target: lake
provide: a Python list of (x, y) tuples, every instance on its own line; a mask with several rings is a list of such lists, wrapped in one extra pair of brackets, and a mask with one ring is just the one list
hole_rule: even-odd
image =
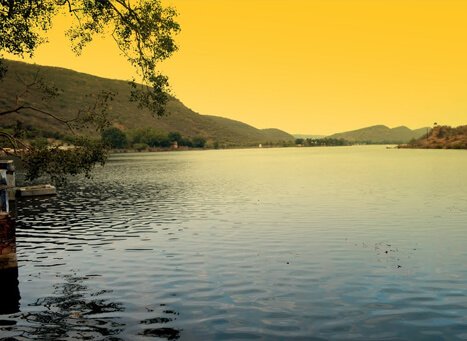
[[(92, 179), (73, 179), (56, 197), (18, 201), (16, 242), (19, 271), (19, 311), (0, 316), (0, 336), (19, 339), (62, 340), (86, 339), (99, 340), (248, 340), (252, 339), (275, 340), (467, 340), (467, 152), (454, 150), (410, 150), (387, 149), (383, 146), (356, 146), (350, 147), (261, 149), (122, 154), (114, 155), (104, 168), (97, 168)], [(16, 295), (3, 292), (2, 299)]]

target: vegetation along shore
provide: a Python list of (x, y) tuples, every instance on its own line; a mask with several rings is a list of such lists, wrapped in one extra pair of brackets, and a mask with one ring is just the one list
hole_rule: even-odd
[(399, 145), (399, 148), (415, 148), (438, 149), (467, 149), (467, 125), (457, 126), (459, 127), (453, 127), (442, 125), (435, 125), (435, 126), (424, 135), (418, 139), (412, 139), (408, 144)]

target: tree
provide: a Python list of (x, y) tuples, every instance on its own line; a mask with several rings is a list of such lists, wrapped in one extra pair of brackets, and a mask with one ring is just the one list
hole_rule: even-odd
[[(130, 101), (137, 102), (138, 106), (149, 108), (156, 117), (164, 115), (164, 106), (168, 99), (169, 80), (156, 69), (159, 63), (169, 57), (177, 48), (173, 37), (180, 29), (175, 20), (176, 13), (173, 8), (163, 6), (159, 0), (0, 0), (0, 82), (7, 72), (1, 53), (5, 52), (19, 56), (32, 55), (38, 46), (47, 40), (43, 36), (51, 26), (53, 19), (56, 15), (70, 15), (74, 22), (73, 26), (66, 33), (70, 39), (73, 51), (79, 55), (96, 34), (111, 36), (121, 52), (135, 69), (141, 83), (137, 83), (135, 78), (130, 80), (131, 92)], [(38, 149), (25, 142), (16, 134), (0, 131), (0, 136), (3, 140), (3, 150), (20, 157), (24, 161), (28, 171), (27, 177), (32, 178), (45, 174), (57, 176), (57, 172), (47, 164), (57, 162), (56, 157), (60, 154), (60, 164), (65, 165), (58, 174), (60, 178), (66, 174), (84, 173), (88, 175), (94, 164), (105, 162), (106, 154), (104, 146), (78, 134), (82, 129), (92, 127), (101, 132), (110, 126), (107, 116), (109, 108), (108, 104), (115, 94), (103, 91), (93, 94), (95, 101), (90, 107), (80, 109), (73, 119), (65, 119), (57, 113), (47, 111), (47, 106), (33, 105), (22, 98), (30, 91), (39, 91), (44, 93), (44, 101), (59, 95), (59, 91), (38, 76), (31, 80), (24, 80), (24, 96), (17, 96), (14, 107), (0, 108), (0, 116), (30, 112), (51, 117), (67, 127), (76, 137), (74, 142), (75, 148), (67, 150), (54, 146)]]
[(144, 129), (139, 129), (132, 132), (131, 136), (131, 140), (132, 144), (144, 144), (150, 147), (168, 147), (171, 145), (171, 141), (169, 140), (168, 136), (161, 133), (157, 131), (152, 128), (148, 128)]
[(197, 136), (192, 138), (192, 144), (194, 148), (204, 148), (206, 143), (206, 139), (202, 137)]
[(178, 132), (169, 132), (168, 137), (170, 141), (171, 142), (175, 142), (180, 143), (182, 140), (182, 135)]
[(103, 144), (108, 147), (113, 148), (121, 149), (126, 147), (128, 143), (127, 138), (124, 132), (117, 128), (113, 127), (103, 130), (101, 135)]

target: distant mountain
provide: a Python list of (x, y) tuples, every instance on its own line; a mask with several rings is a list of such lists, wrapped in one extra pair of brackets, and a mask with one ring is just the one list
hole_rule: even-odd
[(238, 136), (242, 136), (244, 140), (257, 142), (280, 141), (293, 141), (293, 136), (281, 130), (273, 128), (263, 129), (258, 129), (239, 121), (217, 116), (203, 115), (206, 118), (210, 119), (212, 122), (211, 124), (216, 128), (216, 132), (218, 136), (218, 140), (221, 136), (226, 139), (233, 141), (238, 139)]
[[(271, 142), (290, 141), (295, 140), (293, 136), (278, 129), (258, 129), (242, 122), (215, 116), (201, 115), (188, 108), (176, 98), (171, 98), (166, 108), (168, 115), (161, 118), (153, 118), (148, 110), (138, 109), (136, 104), (129, 101), (130, 89), (126, 81), (106, 79), (61, 68), (32, 65), (20, 62), (6, 61), (9, 71), (5, 79), (0, 82), (0, 109), (14, 106), (15, 96), (23, 90), (21, 84), (17, 79), (31, 80), (37, 72), (48, 82), (52, 83), (56, 88), (63, 89), (63, 93), (48, 104), (48, 110), (66, 118), (72, 117), (83, 106), (90, 105), (93, 101), (86, 95), (103, 90), (109, 90), (118, 94), (111, 103), (111, 118), (115, 126), (125, 131), (147, 128), (153, 128), (163, 133), (178, 132), (187, 137), (201, 136), (209, 141), (232, 146), (244, 146)], [(66, 129), (51, 118), (32, 112), (21, 114), (16, 114), (0, 117), (0, 127), (15, 125), (17, 120), (45, 131), (52, 131), (67, 134)], [(30, 103), (38, 105), (42, 100), (40, 94), (30, 93)]]
[(420, 138), (424, 133), (425, 135), (430, 128), (423, 128), (412, 130), (404, 126), (393, 128), (389, 128), (384, 125), (377, 125), (351, 131), (338, 133), (328, 136), (329, 138), (344, 139), (356, 143), (371, 143), (394, 144), (400, 144), (407, 143), (411, 140)]
[(445, 149), (467, 149), (467, 125), (459, 126), (455, 128), (448, 126), (436, 126), (430, 130), (428, 134), (424, 133), (422, 137), (416, 140), (410, 142), (406, 145), (400, 147), (416, 148)]

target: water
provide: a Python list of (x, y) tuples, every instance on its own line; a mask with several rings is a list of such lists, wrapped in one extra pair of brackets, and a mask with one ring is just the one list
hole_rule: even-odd
[(139, 340), (156, 339), (177, 340), (275, 339), (334, 340), (467, 340), (467, 153), (463, 151), (433, 150), (396, 150), (374, 146), (364, 147), (265, 149), (115, 155), (104, 168), (97, 169), (92, 181), (75, 179), (54, 198), (19, 201), (16, 242), (19, 270), (20, 312), (0, 316), (0, 336), (19, 339), (62, 340), (86, 339), (99, 340)]

